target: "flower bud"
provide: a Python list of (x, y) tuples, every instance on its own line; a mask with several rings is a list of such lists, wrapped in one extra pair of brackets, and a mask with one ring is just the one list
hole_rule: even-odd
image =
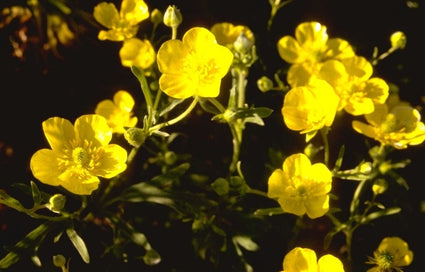
[(139, 147), (145, 142), (146, 138), (146, 134), (143, 129), (138, 128), (134, 127), (135, 128), (130, 128), (125, 131), (124, 136), (128, 143), (134, 147), (138, 148)]
[(151, 13), (150, 19), (153, 24), (156, 25), (160, 24), (163, 20), (163, 15), (161, 11), (157, 9), (154, 9)]
[(406, 45), (407, 41), (406, 35), (402, 32), (400, 31), (396, 31), (398, 32), (394, 32), (390, 37), (391, 44), (392, 48), (404, 49)]
[(57, 267), (64, 267), (66, 263), (66, 260), (64, 256), (60, 254), (56, 255), (54, 255), (53, 258), (53, 264)]
[(372, 190), (375, 195), (381, 194), (385, 192), (388, 187), (388, 183), (383, 179), (379, 179), (375, 180), (372, 186)]
[(246, 35), (243, 31), (242, 31), (237, 38), (233, 44), (234, 47), (236, 51), (237, 52), (241, 54), (245, 54), (250, 51), (253, 45), (253, 43)]
[(257, 85), (258, 89), (262, 92), (266, 92), (272, 89), (273, 87), (273, 81), (267, 77), (266, 76), (262, 76), (261, 78), (257, 80)]
[(163, 17), (163, 21), (165, 25), (172, 28), (176, 28), (181, 24), (182, 20), (182, 15), (180, 11), (174, 5), (170, 5), (165, 12)]
[(226, 179), (222, 178), (219, 178), (215, 180), (211, 185), (213, 189), (217, 194), (221, 196), (225, 195), (229, 193), (229, 183)]
[(60, 194), (56, 194), (51, 197), (50, 196), (49, 202), (46, 206), (47, 208), (53, 212), (58, 213), (64, 208), (66, 202), (66, 198), (64, 195)]

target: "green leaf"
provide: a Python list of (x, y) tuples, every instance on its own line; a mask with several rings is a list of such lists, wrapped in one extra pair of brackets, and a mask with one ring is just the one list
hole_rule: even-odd
[(169, 170), (165, 173), (161, 175), (153, 177), (151, 181), (159, 186), (166, 186), (173, 183), (174, 182), (187, 172), (187, 171), (190, 167), (190, 163), (182, 163), (180, 165)]
[(131, 186), (124, 190), (122, 194), (120, 195), (119, 199), (123, 201), (133, 202), (135, 203), (144, 201), (156, 203), (165, 205), (169, 206), (173, 206), (174, 202), (167, 193), (157, 187), (153, 186), (146, 182), (141, 182)]
[(45, 237), (49, 229), (49, 224), (41, 224), (36, 228), (26, 235), (22, 240), (15, 244), (15, 245), (11, 250), (5, 257), (0, 260), (0, 269), (4, 269), (8, 268), (12, 265), (19, 261), (21, 255), (30, 251), (30, 253), (33, 257), (36, 256), (35, 252), (36, 252), (40, 244)]
[(110, 217), (112, 221), (125, 237), (131, 240), (135, 244), (140, 246), (144, 248), (146, 252), (145, 253), (142, 258), (146, 265), (156, 265), (161, 261), (161, 257), (157, 251), (153, 249), (149, 242), (144, 234), (135, 230), (131, 225), (124, 221), (120, 218), (112, 214)]
[(261, 209), (257, 209), (254, 213), (255, 216), (270, 216), (277, 215), (285, 213), (285, 211), (283, 211), (281, 207), (278, 207), (274, 208), (269, 208)]
[(71, 241), (74, 246), (80, 255), (82, 259), (85, 263), (89, 263), (90, 261), (90, 259), (88, 251), (84, 241), (77, 233), (74, 228), (69, 228), (65, 230), (68, 237)]
[(362, 224), (366, 224), (373, 220), (374, 220), (383, 216), (386, 216), (396, 214), (400, 212), (402, 208), (398, 207), (392, 207), (384, 210), (382, 210), (368, 214), (361, 222)]
[(5, 205), (16, 210), (21, 212), (25, 212), (26, 210), (26, 208), (16, 199), (12, 197), (2, 190), (0, 190), (0, 203)]
[(35, 182), (31, 181), (30, 184), (31, 184), (32, 198), (33, 196), (34, 207), (39, 206), (42, 200), (41, 194), (39, 189)]
[(166, 108), (162, 110), (159, 114), (159, 116), (162, 116), (166, 114), (176, 107), (176, 106), (180, 104), (184, 101), (186, 100), (184, 99), (171, 99), (170, 97), (170, 101), (171, 101)]
[(257, 251), (259, 248), (258, 244), (253, 241), (252, 241), (251, 237), (238, 235), (233, 237), (233, 241), (245, 249), (249, 251)]

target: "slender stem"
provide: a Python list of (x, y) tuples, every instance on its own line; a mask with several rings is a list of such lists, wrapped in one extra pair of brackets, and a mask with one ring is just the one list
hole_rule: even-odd
[(177, 27), (172, 27), (172, 39), (176, 39), (177, 37)]
[(327, 135), (328, 133), (328, 129), (329, 128), (325, 127), (321, 129), (320, 128), (320, 132), (323, 140), (324, 148), (324, 162), (328, 167), (329, 161), (329, 152), (330, 154), (329, 147), (329, 143)]
[(214, 98), (210, 98), (208, 101), (212, 103), (221, 113), (224, 113), (226, 109), (225, 108), (218, 100)]
[(192, 102), (186, 110), (178, 116), (170, 120), (163, 123), (161, 123), (150, 128), (149, 129), (149, 134), (161, 129), (162, 128), (167, 126), (172, 125), (180, 121), (186, 117), (195, 107), (199, 99), (197, 96), (195, 96)]
[(257, 189), (253, 189), (251, 188), (246, 192), (249, 193), (254, 194), (265, 197), (265, 198), (269, 198), (268, 194), (267, 193)]

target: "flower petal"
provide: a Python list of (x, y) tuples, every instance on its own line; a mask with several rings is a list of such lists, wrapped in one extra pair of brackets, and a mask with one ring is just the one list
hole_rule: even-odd
[(89, 142), (93, 142), (97, 146), (102, 146), (106, 145), (111, 141), (112, 137), (112, 130), (107, 123), (106, 119), (102, 116), (95, 114), (90, 115), (84, 115), (79, 117), (75, 122), (75, 131), (77, 139), (80, 144), (86, 140)]
[(111, 178), (115, 176), (124, 171), (127, 167), (126, 163), (127, 157), (127, 151), (119, 145), (111, 144), (104, 147), (98, 151), (100, 159), (96, 161), (97, 166), (91, 173), (92, 175), (99, 176), (106, 178)]
[(122, 18), (131, 25), (135, 25), (148, 18), (149, 16), (149, 12), (147, 4), (142, 0), (123, 0), (121, 4), (120, 12), (121, 18)]
[(30, 161), (30, 168), (32, 172), (33, 176), (43, 183), (53, 186), (58, 186), (61, 182), (58, 177), (63, 173), (59, 167), (57, 154), (55, 151), (47, 149), (42, 149), (34, 153)]
[(71, 145), (75, 138), (74, 128), (71, 122), (66, 119), (58, 117), (52, 117), (43, 122), (42, 125), (45, 136), (50, 145), (53, 150), (60, 152), (71, 148)]
[(158, 68), (161, 73), (172, 73), (177, 74), (185, 70), (185, 64), (184, 59), (188, 56), (189, 52), (181, 40), (170, 40), (163, 43), (159, 49), (157, 55)]
[(165, 93), (170, 96), (177, 99), (184, 99), (192, 96), (196, 94), (198, 85), (191, 81), (190, 77), (183, 74), (177, 75), (179, 74), (162, 74), (159, 80), (160, 89)]
[(67, 190), (74, 194), (81, 195), (89, 195), (98, 188), (100, 182), (98, 177), (91, 175), (85, 171), (76, 171), (70, 168), (60, 175), (61, 180), (60, 185)]
[(112, 28), (119, 20), (119, 15), (118, 11), (116, 7), (113, 3), (101, 2), (94, 7), (93, 15), (96, 20), (97, 21), (101, 24), (107, 28)]
[(304, 62), (306, 60), (306, 56), (302, 48), (298, 42), (297, 40), (290, 36), (283, 36), (278, 42), (277, 46), (278, 52), (281, 58), (288, 63), (292, 63), (291, 64)]
[(344, 272), (343, 264), (340, 259), (330, 254), (327, 254), (323, 256), (318, 260), (318, 272)]
[(284, 272), (317, 272), (317, 258), (316, 254), (312, 249), (306, 248), (296, 247), (286, 254), (283, 261), (283, 266)]
[(329, 195), (325, 194), (324, 195), (320, 195), (313, 197), (309, 197), (304, 203), (306, 210), (306, 212), (309, 218), (314, 219), (323, 216), (329, 209)]

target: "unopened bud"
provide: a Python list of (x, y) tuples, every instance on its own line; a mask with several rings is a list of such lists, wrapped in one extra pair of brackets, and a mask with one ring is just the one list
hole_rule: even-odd
[(250, 51), (253, 45), (252, 41), (248, 38), (244, 32), (242, 31), (237, 38), (233, 45), (235, 49), (238, 53), (244, 54)]
[(134, 147), (138, 148), (139, 147), (145, 142), (146, 138), (146, 134), (143, 129), (138, 128), (134, 127), (135, 128), (130, 128), (125, 131), (124, 136), (128, 143)]
[(372, 190), (375, 195), (381, 194), (385, 192), (388, 187), (388, 183), (383, 179), (379, 179), (375, 180), (372, 186)]
[(404, 49), (406, 45), (407, 41), (406, 35), (402, 32), (400, 31), (396, 31), (398, 32), (394, 32), (390, 37), (391, 44), (392, 48)]
[(151, 13), (150, 19), (153, 24), (156, 25), (160, 24), (163, 20), (163, 15), (161, 11), (157, 9), (154, 9)]
[(258, 89), (262, 92), (266, 92), (272, 89), (273, 87), (273, 81), (267, 77), (266, 76), (262, 76), (261, 78), (257, 80), (257, 85)]
[(64, 256), (60, 254), (53, 256), (53, 264), (57, 267), (64, 267), (66, 264), (66, 260)]
[(183, 19), (182, 20), (182, 15), (180, 11), (174, 5), (170, 5), (165, 12), (163, 17), (163, 21), (166, 26), (173, 28), (177, 28), (181, 23)]
[(48, 209), (56, 213), (59, 213), (64, 207), (66, 202), (66, 198), (64, 195), (60, 194), (56, 194), (49, 198), (49, 203), (46, 205)]

